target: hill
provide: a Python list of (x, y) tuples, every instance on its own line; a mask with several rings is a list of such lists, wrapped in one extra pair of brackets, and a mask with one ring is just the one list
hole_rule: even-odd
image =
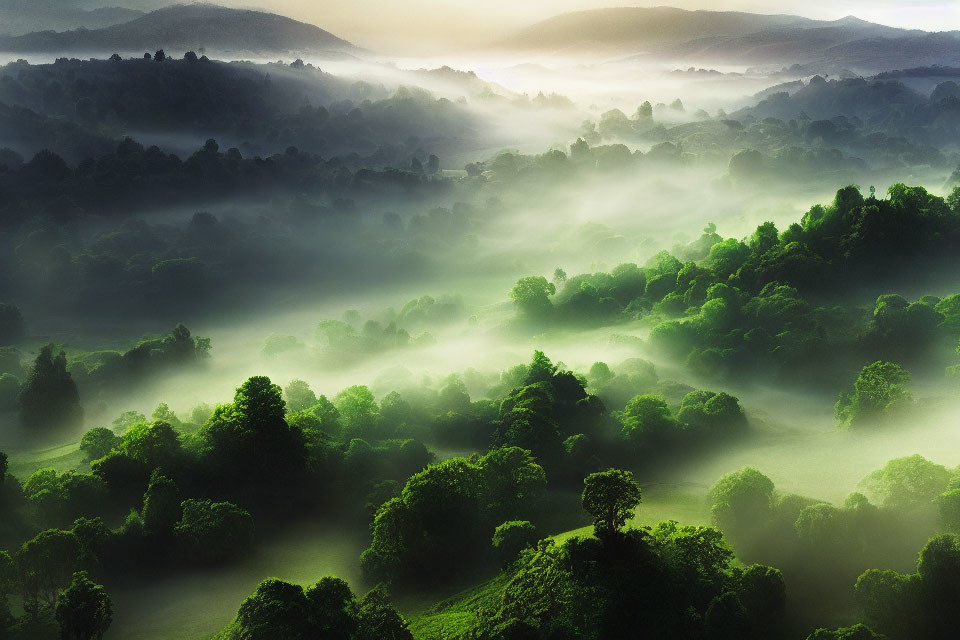
[(814, 20), (793, 15), (768, 15), (739, 12), (691, 11), (667, 7), (602, 9), (563, 14), (525, 28), (499, 45), (510, 50), (541, 53), (579, 55), (594, 53), (603, 56), (641, 56), (646, 59), (717, 64), (763, 64), (840, 65), (862, 72), (931, 64), (933, 60), (952, 61), (960, 57), (960, 36), (957, 32), (931, 33), (900, 29), (868, 22), (851, 16), (833, 21)]
[(209, 53), (243, 55), (248, 56), (345, 54), (358, 51), (352, 44), (318, 27), (266, 12), (234, 9), (206, 4), (175, 5), (157, 10), (131, 21), (99, 29), (80, 29), (62, 32), (46, 31), (0, 38), (0, 50), (22, 53), (38, 53), (108, 55), (114, 52), (151, 52), (162, 48), (171, 52), (205, 49)]
[(142, 16), (144, 12), (135, 9), (120, 7), (102, 7), (94, 9), (84, 9), (61, 4), (57, 5), (46, 2), (17, 2), (13, 0), (0, 1), (0, 35), (20, 35), (41, 29), (54, 30), (83, 29), (98, 29), (130, 21)]

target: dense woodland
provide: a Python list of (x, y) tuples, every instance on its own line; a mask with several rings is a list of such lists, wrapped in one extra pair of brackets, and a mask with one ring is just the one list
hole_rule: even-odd
[[(148, 585), (238, 569), (263, 553), (286, 528), (311, 518), (338, 526), (363, 547), (350, 560), (358, 578), (318, 574), (309, 584), (264, 574), (216, 640), (339, 638), (345, 640), (584, 640), (633, 637), (701, 639), (934, 640), (953, 638), (960, 619), (960, 470), (906, 450), (869, 471), (836, 502), (793, 490), (784, 470), (741, 464), (735, 454), (798, 436), (784, 427), (802, 410), (770, 406), (785, 397), (828, 414), (827, 435), (856, 450), (890, 437), (910, 438), (954, 408), (960, 365), (960, 168), (956, 172), (960, 93), (947, 68), (914, 69), (865, 79), (811, 77), (768, 87), (746, 108), (711, 115), (681, 101), (591, 110), (551, 91), (531, 99), (446, 67), (401, 76), (455, 84), (466, 97), (455, 101), (416, 87), (334, 75), (306, 63), (225, 63), (191, 52), (176, 59), (160, 50), (139, 57), (8, 64), (0, 69), (0, 429), (8, 453), (0, 453), (0, 639), (108, 638), (122, 595)], [(734, 460), (694, 500), (706, 521), (645, 517), (646, 499), (693, 465)], [(493, 114), (526, 123), (530, 115), (565, 119), (564, 141), (535, 154), (496, 144)], [(697, 210), (658, 235), (645, 230), (644, 209)], [(619, 196), (630, 215), (593, 222)], [(470, 349), (496, 351), (497, 365), (474, 365)], [(819, 205), (807, 198), (811, 182), (836, 194)], [(456, 365), (433, 365), (442, 349), (454, 354)], [(249, 325), (239, 341), (226, 321)], [(600, 341), (609, 355), (582, 356)], [(226, 377), (232, 398), (213, 390)], [(799, 217), (784, 201), (804, 201)], [(577, 356), (569, 366), (553, 350)]]

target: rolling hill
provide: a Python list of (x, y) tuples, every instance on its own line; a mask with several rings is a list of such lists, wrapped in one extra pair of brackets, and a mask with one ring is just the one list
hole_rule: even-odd
[(608, 57), (639, 56), (650, 59), (677, 62), (756, 65), (761, 64), (839, 65), (862, 72), (926, 65), (933, 63), (950, 64), (960, 57), (960, 32), (931, 33), (900, 29), (868, 22), (851, 16), (833, 21), (823, 21), (788, 15), (765, 15), (739, 12), (691, 11), (668, 7), (602, 9), (563, 14), (528, 27), (501, 42), (500, 46), (513, 51), (546, 54), (578, 56), (593, 54)]
[(0, 50), (27, 53), (36, 53), (108, 55), (114, 52), (131, 53), (164, 49), (171, 52), (205, 49), (209, 53), (255, 56), (310, 54), (347, 54), (359, 51), (354, 45), (318, 27), (266, 12), (234, 9), (208, 4), (175, 5), (157, 10), (131, 21), (99, 29), (80, 29), (62, 32), (46, 31), (0, 38)]
[[(95, 6), (75, 0), (0, 0), (0, 36), (20, 35), (39, 30), (98, 29), (133, 20), (144, 15), (144, 12), (129, 6)], [(103, 5), (109, 5), (108, 1), (104, 0)]]

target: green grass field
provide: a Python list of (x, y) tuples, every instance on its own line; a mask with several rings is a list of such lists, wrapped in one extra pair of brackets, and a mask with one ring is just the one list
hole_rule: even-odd
[(40, 449), (17, 453), (9, 453), (8, 466), (8, 473), (24, 482), (32, 473), (41, 468), (52, 468), (60, 472), (75, 470), (89, 471), (87, 465), (84, 461), (79, 446), (79, 441)]

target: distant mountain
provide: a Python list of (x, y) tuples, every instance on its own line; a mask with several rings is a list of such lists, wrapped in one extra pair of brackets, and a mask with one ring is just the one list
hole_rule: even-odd
[(318, 27), (266, 12), (234, 9), (208, 4), (190, 4), (162, 8), (125, 23), (94, 30), (80, 29), (62, 32), (44, 31), (9, 37), (0, 37), (0, 50), (21, 53), (49, 53), (75, 55), (108, 55), (114, 52), (151, 52), (161, 49), (173, 53), (204, 49), (209, 53), (249, 56), (347, 54), (359, 51), (354, 45)]
[(905, 30), (872, 23), (851, 16), (833, 21), (823, 21), (788, 15), (767, 15), (738, 12), (690, 11), (668, 7), (603, 9), (564, 14), (526, 28), (499, 44), (513, 50), (535, 53), (578, 56), (592, 53), (607, 57), (638, 56), (656, 60), (710, 64), (791, 64), (841, 65), (859, 71), (875, 71), (887, 68), (930, 65), (933, 59), (945, 64), (960, 56), (960, 34), (955, 32), (934, 34)]
[(87, 9), (65, 6), (51, 6), (40, 3), (24, 3), (16, 4), (9, 1), (0, 3), (0, 35), (19, 35), (38, 30), (98, 29), (131, 21), (144, 15), (143, 11), (121, 7), (104, 7), (93, 9)]

